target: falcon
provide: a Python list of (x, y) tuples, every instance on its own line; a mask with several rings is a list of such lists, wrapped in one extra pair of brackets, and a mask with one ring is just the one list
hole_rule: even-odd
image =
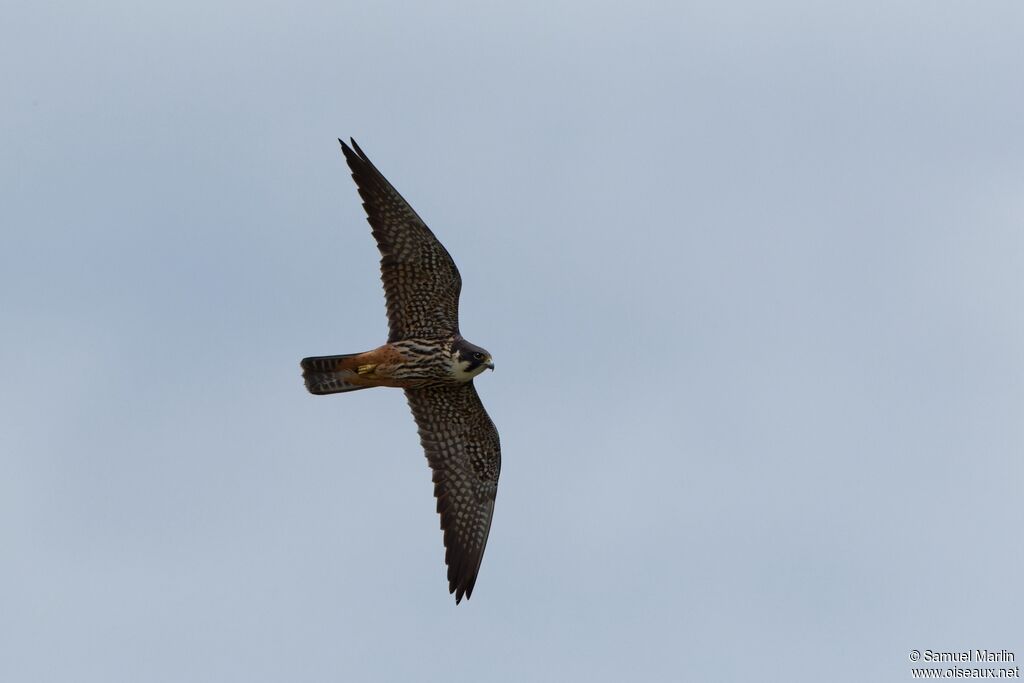
[(457, 313), (462, 280), (452, 257), (420, 217), (370, 161), (353, 139), (350, 146), (338, 139), (359, 193), (381, 256), (380, 264), (389, 326), (388, 343), (368, 352), (304, 358), (301, 362), (306, 389), (314, 395), (336, 394), (383, 386), (404, 388), (431, 472), (443, 536), (449, 588), (458, 603), (472, 595), (491, 526), (500, 468), (500, 438), (478, 395), (473, 380), (486, 369), (494, 370), (491, 354), (461, 337)]

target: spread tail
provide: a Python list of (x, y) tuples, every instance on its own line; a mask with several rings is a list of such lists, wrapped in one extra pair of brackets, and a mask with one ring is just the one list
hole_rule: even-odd
[(354, 384), (347, 380), (357, 375), (356, 364), (352, 359), (362, 354), (345, 354), (341, 355), (305, 358), (301, 362), (306, 389), (312, 394), (321, 395), (352, 391), (369, 388), (365, 385)]

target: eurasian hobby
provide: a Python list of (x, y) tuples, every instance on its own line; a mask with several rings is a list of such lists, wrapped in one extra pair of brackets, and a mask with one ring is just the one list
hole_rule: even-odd
[(446, 549), (449, 589), (458, 602), (472, 595), (491, 525), (500, 467), (499, 435), (482, 404), (472, 381), (478, 374), (494, 367), (490, 353), (464, 340), (459, 331), (458, 312), (461, 277), (449, 253), (423, 221), (353, 141), (351, 147), (339, 140), (378, 246), (390, 331), (386, 345), (364, 353), (305, 358), (301, 362), (306, 389), (316, 395), (339, 393), (379, 386), (403, 387), (419, 431), (421, 443), (433, 473), (434, 492)]

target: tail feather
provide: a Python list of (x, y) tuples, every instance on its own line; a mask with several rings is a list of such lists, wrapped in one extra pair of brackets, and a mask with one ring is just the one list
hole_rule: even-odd
[(306, 389), (312, 394), (321, 395), (354, 391), (371, 387), (350, 383), (348, 379), (356, 375), (354, 363), (350, 360), (362, 354), (345, 354), (341, 355), (305, 358), (301, 362)]

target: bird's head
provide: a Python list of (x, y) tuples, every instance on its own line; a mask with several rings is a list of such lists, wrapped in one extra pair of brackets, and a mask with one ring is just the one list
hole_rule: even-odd
[(453, 368), (456, 378), (462, 381), (468, 381), (481, 373), (486, 369), (494, 370), (494, 364), (490, 353), (485, 350), (462, 339), (458, 339), (453, 345)]

